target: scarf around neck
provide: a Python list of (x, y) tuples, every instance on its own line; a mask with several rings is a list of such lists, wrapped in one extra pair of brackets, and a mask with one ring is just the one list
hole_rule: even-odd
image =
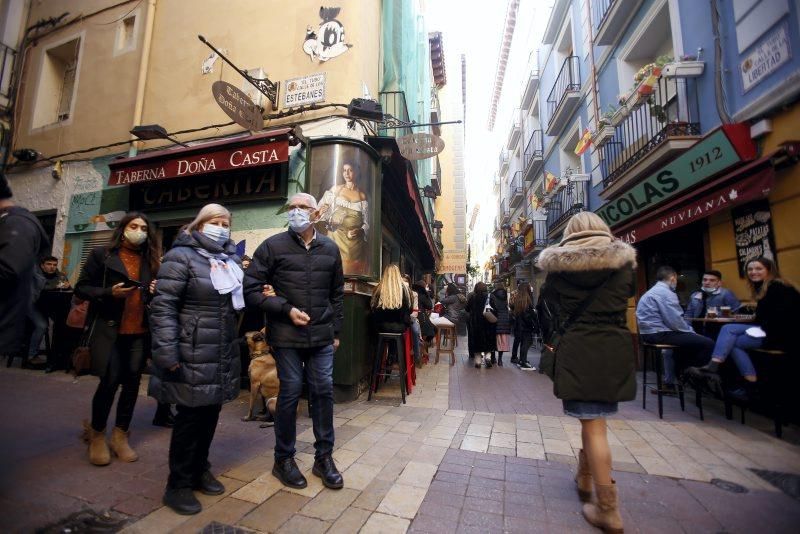
[(194, 249), (209, 261), (210, 267), (210, 277), (213, 287), (222, 295), (231, 293), (232, 301), (235, 310), (239, 310), (243, 309), (245, 305), (243, 293), (243, 272), (239, 266), (226, 253), (213, 253), (201, 248)]
[(593, 231), (588, 231), (576, 232), (566, 237), (560, 242), (559, 246), (564, 247), (595, 247), (608, 245), (615, 239), (611, 234), (601, 231)]

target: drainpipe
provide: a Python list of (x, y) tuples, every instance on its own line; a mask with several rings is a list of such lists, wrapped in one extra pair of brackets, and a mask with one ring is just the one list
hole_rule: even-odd
[(589, 0), (583, 0), (584, 5), (588, 22), (589, 42), (589, 52), (591, 76), (591, 87), (593, 99), (594, 115), (594, 122), (595, 130), (599, 129), (600, 111), (598, 100), (598, 92), (596, 82), (596, 71), (594, 51), (594, 40), (590, 4)]
[[(157, 0), (148, 0), (147, 11), (141, 57), (139, 67), (133, 121), (132, 127), (140, 125), (142, 120), (147, 74), (149, 66), (149, 62), (155, 16), (156, 4)], [(132, 142), (129, 152), (129, 157), (135, 157), (142, 143), (135, 136), (131, 135)]]

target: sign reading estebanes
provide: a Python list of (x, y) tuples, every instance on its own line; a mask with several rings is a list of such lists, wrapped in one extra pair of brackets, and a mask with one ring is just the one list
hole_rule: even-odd
[(445, 146), (444, 141), (439, 137), (435, 135), (426, 133), (417, 133), (403, 136), (396, 139), (401, 155), (408, 160), (418, 160), (432, 157), (442, 152)]
[(227, 115), (239, 125), (251, 131), (260, 131), (263, 127), (263, 120), (260, 109), (251, 101), (248, 95), (236, 87), (224, 81), (216, 81), (212, 86), (212, 93), (216, 102)]
[(288, 140), (279, 140), (228, 149), (176, 157), (126, 166), (124, 162), (112, 162), (108, 185), (123, 185), (231, 170), (255, 167), (280, 163), (288, 161)]
[(286, 90), (284, 94), (284, 108), (297, 107), (319, 102), (324, 102), (326, 89), (326, 74), (323, 72), (306, 76), (286, 80), (285, 85)]

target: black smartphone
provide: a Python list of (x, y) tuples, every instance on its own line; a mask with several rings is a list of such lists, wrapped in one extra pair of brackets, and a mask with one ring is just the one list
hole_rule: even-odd
[(126, 279), (124, 283), (123, 288), (130, 288), (134, 287), (138, 288), (142, 288), (145, 286), (142, 282), (130, 279)]

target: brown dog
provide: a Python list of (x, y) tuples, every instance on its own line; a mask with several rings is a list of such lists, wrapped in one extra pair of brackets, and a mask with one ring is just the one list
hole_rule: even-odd
[(265, 331), (252, 331), (245, 334), (251, 358), (248, 370), (250, 382), (250, 398), (248, 415), (242, 418), (242, 421), (265, 420), (265, 417), (256, 417), (254, 413), (257, 399), (260, 406), (270, 413), (268, 419), (273, 419), (275, 412), (280, 383), (278, 377), (275, 360), (266, 341)]

